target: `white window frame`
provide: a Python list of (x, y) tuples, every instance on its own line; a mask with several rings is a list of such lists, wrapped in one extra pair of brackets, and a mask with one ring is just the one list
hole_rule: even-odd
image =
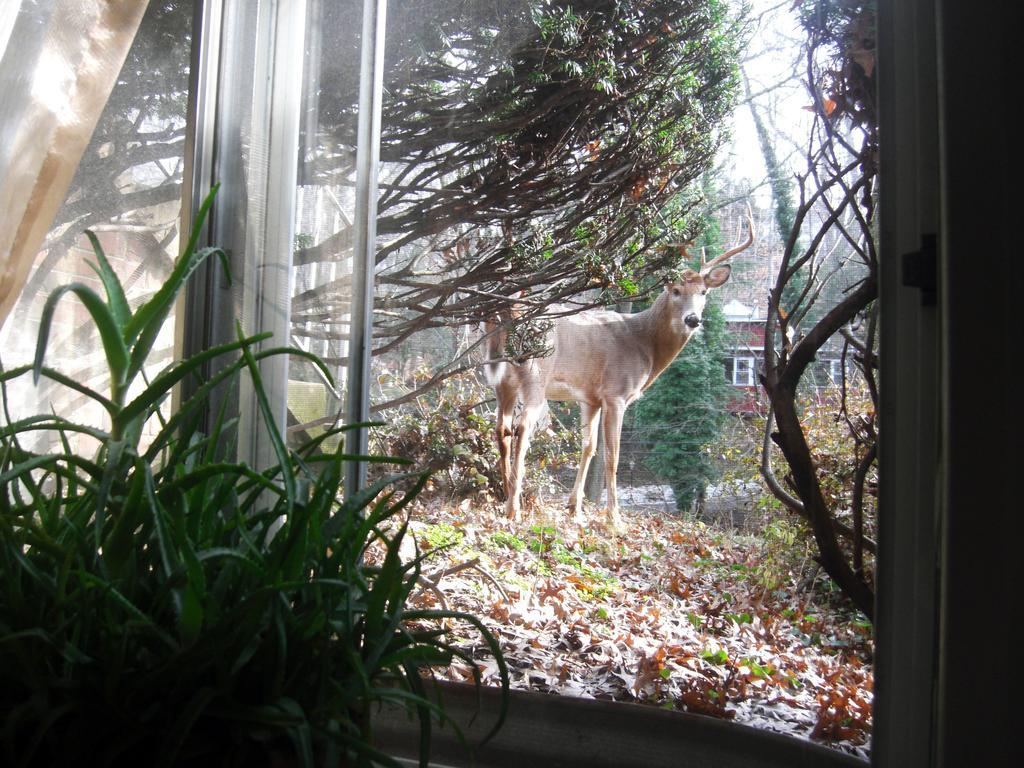
[[(954, 408), (948, 397), (954, 382), (960, 394), (972, 378), (952, 375), (961, 360), (968, 359), (974, 339), (965, 334), (953, 337), (956, 324), (942, 325), (937, 320), (969, 305), (971, 292), (940, 293), (940, 310), (922, 305), (920, 293), (903, 280), (901, 255), (920, 249), (921, 233), (941, 231), (940, 275), (949, 276), (965, 232), (976, 237), (982, 217), (944, 199), (959, 189), (970, 189), (976, 164), (951, 162), (966, 129), (962, 99), (944, 98), (935, 76), (940, 68), (959, 84), (982, 67), (964, 63), (959, 44), (990, 45), (991, 36), (981, 34), (984, 22), (948, 0), (942, 2), (882, 0), (878, 15), (882, 136), (880, 165), (885, 169), (887, 194), (881, 197), (881, 249), (887, 256), (880, 261), (881, 353), (888, 383), (879, 418), (891, 425), (881, 434), (880, 473), (893, 481), (880, 484), (879, 506), (901, 514), (880, 516), (879, 529), (876, 682), (872, 763), (922, 768), (940, 765), (943, 747), (987, 748), (975, 729), (989, 720), (1006, 722), (1006, 712), (976, 714), (969, 704), (980, 699), (979, 691), (962, 689), (967, 674), (956, 651), (975, 638), (957, 635), (959, 624), (948, 619), (955, 613), (955, 601), (990, 575), (967, 568), (973, 547), (957, 546), (947, 531), (989, 534), (958, 523), (977, 509), (979, 493), (996, 493), (998, 484), (978, 489), (963, 461), (973, 459), (968, 442), (959, 444), (938, 430), (952, 424), (960, 432), (973, 427), (976, 406)], [(241, 0), (200, 0), (200, 42), (206, 49), (193, 70), (198, 83), (215, 81), (219, 66), (221, 6), (232, 7)], [(271, 5), (265, 18), (280, 22), (279, 66), (265, 69), (282, 88), (281, 74), (298, 61), (287, 56), (302, 49), (287, 43), (292, 27), (279, 14), (296, 12), (279, 0), (260, 0)], [(212, 179), (213, 143), (193, 143), (193, 209)], [(202, 136), (212, 133), (217, 116), (216, 89), (191, 93), (199, 108), (190, 121)], [(969, 103), (993, 103), (986, 88), (998, 86), (998, 78), (978, 78), (976, 90), (960, 89)], [(287, 243), (287, 205), (272, 215), (273, 243)], [(376, 144), (378, 128), (367, 114), (368, 150)], [(364, 244), (371, 244), (373, 216), (366, 207)], [(278, 170), (295, 150), (284, 146), (274, 157)], [(753, 764), (759, 757), (739, 750), (734, 764)], [(374, 76), (366, 74), (367, 105), (373, 105)], [(638, 720), (655, 723), (665, 713), (653, 709)], [(364, 175), (359, 182), (367, 194), (372, 190), (372, 175)], [(703, 733), (720, 730), (721, 722), (701, 723)], [(732, 354), (734, 385), (737, 359), (754, 360), (753, 356)], [(757, 736), (766, 746), (778, 740), (767, 732)], [(951, 650), (946, 658), (938, 653), (940, 637)], [(387, 0), (365, 0), (381, 12)], [(278, 119), (291, 119), (295, 113), (278, 109)], [(947, 219), (939, 220), (939, 202), (945, 202)], [(938, 125), (950, 145), (939, 145)], [(956, 579), (941, 576), (954, 565)], [(283, 205), (290, 191), (272, 198)], [(733, 726), (728, 739), (746, 732)], [(226, 189), (217, 205), (232, 199)], [(360, 166), (372, 170), (371, 156)], [(221, 287), (211, 280), (210, 295)], [(269, 180), (280, 184), (280, 179), (268, 171)], [(695, 754), (705, 743), (695, 739)], [(991, 234), (1007, 231), (993, 225)], [(956, 727), (941, 727), (948, 718)], [(769, 762), (768, 750), (758, 756)], [(915, 649), (908, 662), (906, 648)]]
[[(190, 135), (186, 148), (185, 231), (215, 180), (223, 187), (211, 211), (202, 243), (224, 247), (235, 258), (245, 258), (243, 292), (242, 326), (246, 332), (268, 331), (274, 334), (262, 347), (282, 346), (291, 342), (290, 299), (293, 292), (292, 254), (294, 238), (306, 26), (306, 0), (197, 0), (189, 115)], [(346, 423), (363, 424), (369, 420), (368, 404), (376, 217), (386, 0), (363, 0), (361, 63), (358, 122), (352, 322), (347, 377)], [(186, 355), (234, 338), (233, 307), (214, 263), (198, 277), (189, 293), (180, 345)], [(238, 457), (259, 468), (276, 460), (254, 394), (245, 384), (239, 398)], [(275, 356), (259, 361), (260, 374), (280, 432), (287, 426), (287, 357)], [(243, 54), (250, 40), (239, 37), (238, 19), (253, 19), (257, 36), (255, 67)], [(226, 107), (228, 92), (252, 92), (251, 115), (239, 117)], [(345, 487), (351, 494), (365, 483), (365, 462), (346, 462)], [(362, 427), (347, 432), (346, 451), (357, 456), (367, 454), (367, 429)], [(258, 150), (244, 168), (239, 141), (244, 134)]]

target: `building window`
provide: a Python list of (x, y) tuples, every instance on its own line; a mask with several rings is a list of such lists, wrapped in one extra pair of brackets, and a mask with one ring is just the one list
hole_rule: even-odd
[(754, 386), (755, 382), (755, 362), (753, 357), (747, 356), (736, 356), (727, 360), (727, 374), (734, 386)]

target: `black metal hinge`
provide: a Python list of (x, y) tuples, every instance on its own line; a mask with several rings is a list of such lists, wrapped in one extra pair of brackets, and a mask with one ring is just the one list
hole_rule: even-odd
[(920, 250), (902, 254), (902, 281), (905, 286), (918, 287), (921, 292), (921, 303), (925, 306), (935, 306), (937, 298), (938, 258), (937, 235), (933, 233), (922, 234)]

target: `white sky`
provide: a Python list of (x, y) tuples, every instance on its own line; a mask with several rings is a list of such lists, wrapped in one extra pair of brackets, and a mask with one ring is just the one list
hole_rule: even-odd
[[(802, 168), (803, 163), (797, 150), (809, 130), (812, 114), (803, 108), (812, 102), (803, 83), (802, 32), (792, 10), (793, 0), (749, 0), (749, 41), (742, 63), (743, 70), (749, 80), (754, 102), (770, 129), (776, 131), (776, 155), (781, 160), (788, 160), (794, 172)], [(760, 184), (767, 174), (749, 106), (742, 95), (734, 114), (732, 130), (734, 140), (721, 151), (718, 162), (734, 182), (749, 187)], [(755, 190), (754, 197), (760, 207), (770, 203), (770, 192), (766, 185)]]

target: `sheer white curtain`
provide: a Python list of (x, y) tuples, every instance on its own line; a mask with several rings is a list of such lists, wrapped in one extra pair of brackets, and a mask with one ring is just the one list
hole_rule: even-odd
[(0, 148), (0, 323), (6, 317), (21, 290), (38, 250), (61, 203), (113, 87), (149, 0), (3, 0), (0, 10)]

